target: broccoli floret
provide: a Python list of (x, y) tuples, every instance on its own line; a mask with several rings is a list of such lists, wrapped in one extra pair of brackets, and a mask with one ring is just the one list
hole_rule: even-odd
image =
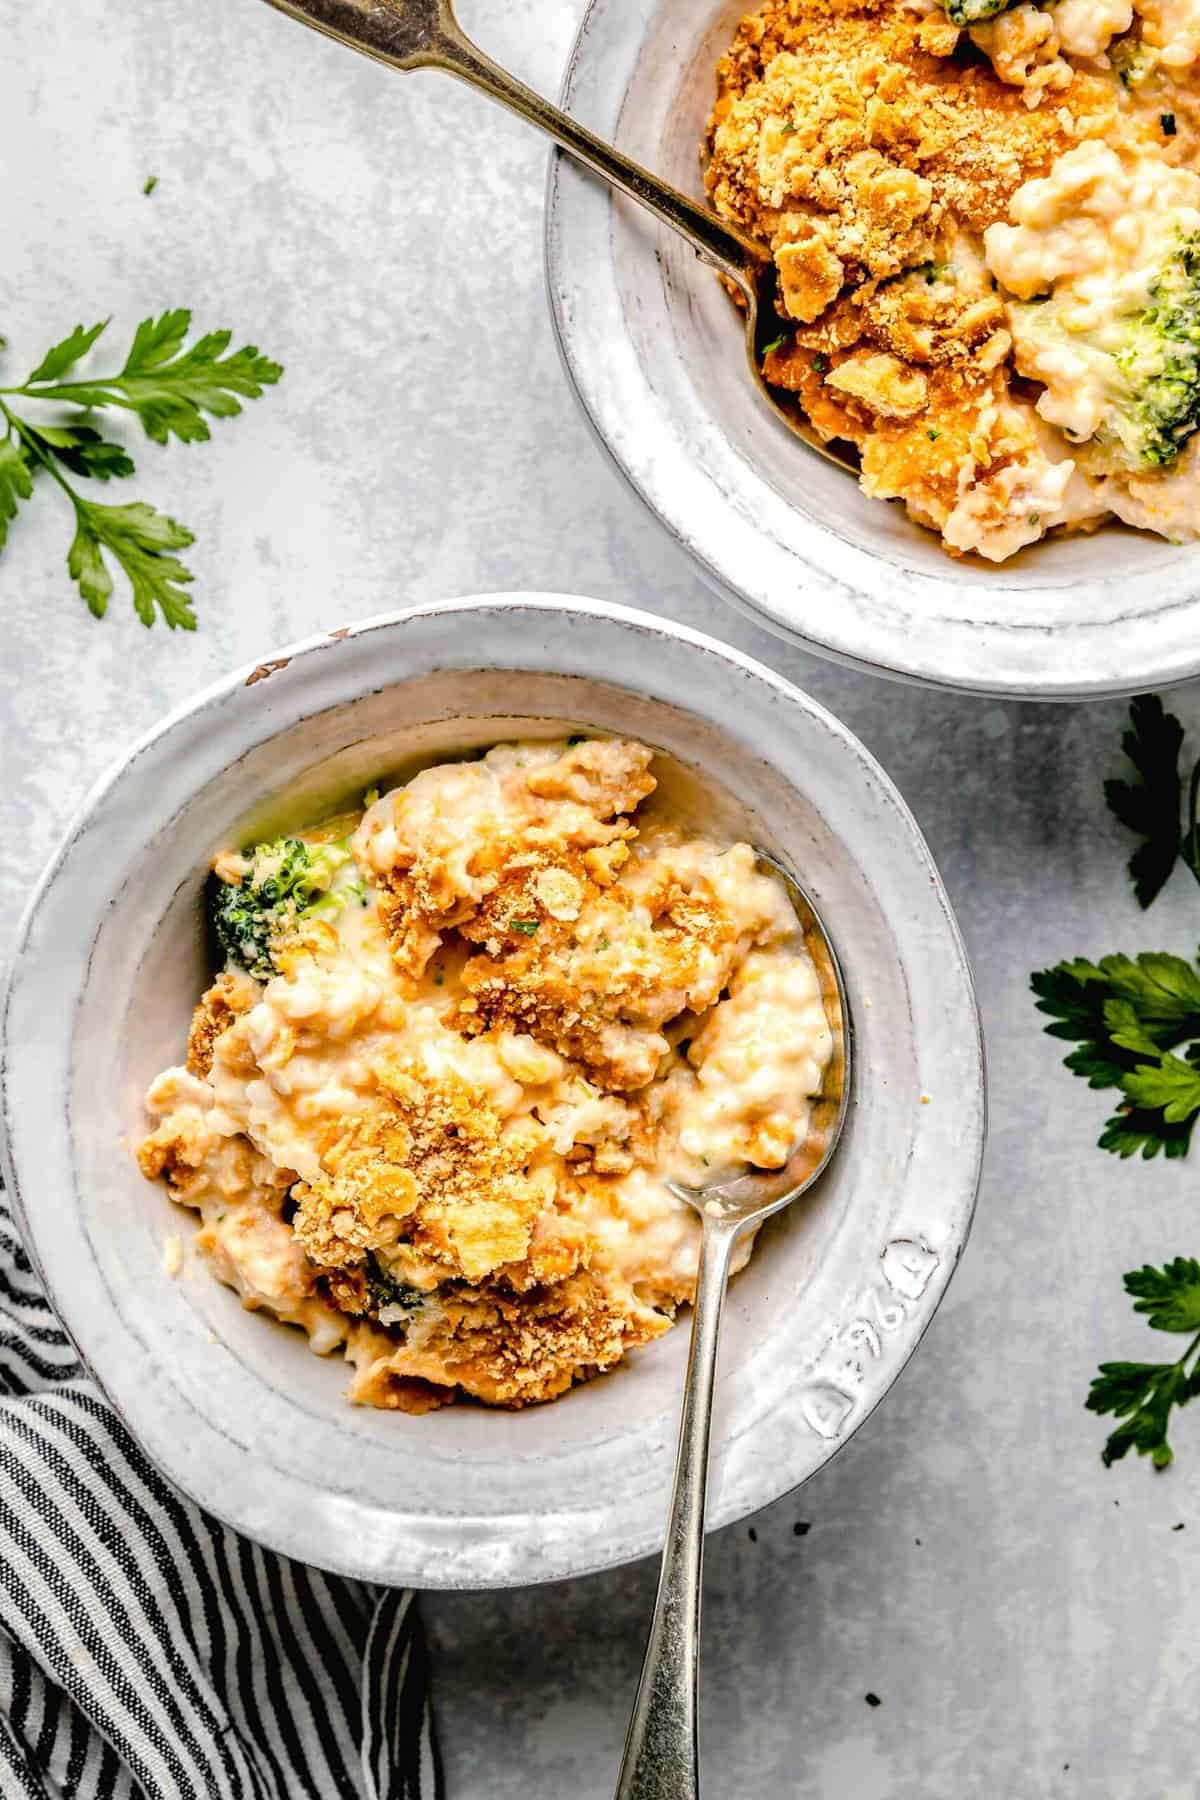
[(930, 260), (915, 267), (910, 273), (923, 276), (926, 285), (933, 286), (948, 282), (953, 283), (955, 279), (955, 272), (952, 264)]
[(1161, 467), (1174, 461), (1200, 424), (1200, 233), (1178, 233), (1170, 255), (1150, 287), (1146, 307), (1129, 320), (1127, 340), (1115, 358), (1129, 396), (1113, 409), (1112, 428), (1127, 452), (1140, 466)]
[[(1092, 464), (1107, 472), (1156, 470), (1172, 465), (1200, 426), (1200, 233), (1168, 217), (1141, 291), (1128, 299), (1114, 283), (1106, 309), (1103, 291), (1094, 287), (1083, 309), (1073, 285), (1010, 309), (1023, 372), (1048, 381), (1053, 405), (1039, 404), (1046, 417), (1062, 425), (1073, 442), (1093, 445)], [(1070, 372), (1076, 363), (1087, 372), (1079, 381)]]
[(302, 918), (339, 901), (340, 896), (329, 893), (335, 875), (351, 858), (346, 843), (309, 844), (297, 838), (280, 839), (255, 846), (243, 853), (249, 868), (239, 883), (232, 884), (213, 876), (210, 881), (209, 912), (218, 943), (229, 960), (262, 982), (277, 972), (273, 951)]
[(979, 24), (996, 16), (1015, 4), (1017, 0), (943, 0), (944, 10), (953, 22), (963, 27)]
[(426, 1297), (420, 1290), (408, 1284), (398, 1281), (387, 1272), (374, 1255), (369, 1255), (365, 1267), (365, 1278), (371, 1311), (377, 1316), (388, 1309), (395, 1308), (407, 1313), (416, 1312), (422, 1305)]
[(1132, 38), (1119, 38), (1108, 50), (1108, 57), (1122, 84), (1128, 90), (1135, 91), (1143, 85), (1154, 72), (1158, 64), (1159, 54), (1154, 48)]

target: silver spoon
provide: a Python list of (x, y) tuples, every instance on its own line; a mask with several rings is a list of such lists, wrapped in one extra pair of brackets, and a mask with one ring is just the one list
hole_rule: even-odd
[(787, 868), (761, 850), (758, 857), (783, 882), (797, 914), (807, 950), (814, 961), (834, 1048), (804, 1136), (781, 1171), (743, 1175), (696, 1190), (674, 1185), (672, 1190), (700, 1213), (702, 1232), (675, 1476), (655, 1606), (625, 1747), (615, 1800), (696, 1800), (699, 1790), (698, 1747), (698, 1689), (701, 1585), (710, 1424), (721, 1316), (734, 1244), (743, 1230), (787, 1206), (810, 1188), (831, 1159), (844, 1125), (851, 1088), (852, 1039), (844, 983), (835, 952), (816, 911)]
[(433, 66), (455, 75), (534, 125), (609, 183), (683, 236), (701, 257), (735, 284), (745, 303), (745, 345), (751, 376), (765, 399), (793, 432), (840, 466), (846, 465), (817, 435), (795, 403), (766, 384), (761, 368), (766, 347), (778, 334), (780, 315), (776, 312), (777, 271), (767, 248), (628, 158), (510, 75), (474, 44), (459, 25), (451, 0), (269, 0), (277, 9), (383, 63), (404, 70)]

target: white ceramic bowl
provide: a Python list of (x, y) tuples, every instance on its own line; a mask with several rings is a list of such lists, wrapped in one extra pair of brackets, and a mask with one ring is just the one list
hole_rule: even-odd
[[(632, 486), (720, 592), (790, 639), (859, 667), (950, 687), (1037, 698), (1098, 696), (1162, 687), (1200, 673), (1200, 548), (1180, 549), (1122, 528), (1042, 545), (997, 568), (974, 558), (955, 563), (900, 508), (864, 497), (853, 477), (795, 439), (757, 393), (745, 370), (740, 320), (714, 276), (679, 239), (560, 155), (552, 160), (547, 209), (547, 272), (553, 314), (565, 363), (588, 418)], [(702, 194), (698, 150), (715, 91), (715, 63), (753, 0), (590, 0), (567, 72), (566, 109), (683, 189)]]
[(179, 1058), (192, 1005), (206, 977), (199, 891), (211, 853), (246, 831), (283, 826), (278, 797), (289, 792), (291, 823), (401, 767), (559, 722), (638, 735), (703, 774), (757, 838), (793, 863), (821, 910), (843, 959), (857, 1035), (857, 1090), (846, 1139), (809, 1202), (774, 1221), (731, 1290), (716, 1410), (710, 1522), (720, 1525), (768, 1502), (810, 1475), (842, 1444), (888, 1388), (930, 1320), (962, 1248), (973, 1208), (985, 1124), (979, 1027), (963, 947), (926, 846), (896, 791), (862, 746), (828, 713), (763, 668), (695, 633), (634, 612), (560, 596), (496, 596), (413, 610), (308, 641), (199, 695), (138, 744), (94, 789), (44, 876), (23, 923), (6, 998), (0, 1080), (10, 1180), (23, 1229), (60, 1315), (101, 1382), (155, 1462), (198, 1502), (253, 1537), (307, 1561), (379, 1582), (478, 1587), (565, 1577), (645, 1554), (660, 1544), (688, 1332), (678, 1329), (618, 1370), (547, 1407), (514, 1414), (460, 1406), (418, 1419), (349, 1406), (344, 1363), (313, 1358), (299, 1333), (244, 1311), (192, 1256), (178, 1280), (163, 1273), (164, 1242), (190, 1219), (135, 1170), (127, 1145), (144, 1127), (141, 1099), (149, 1076)]

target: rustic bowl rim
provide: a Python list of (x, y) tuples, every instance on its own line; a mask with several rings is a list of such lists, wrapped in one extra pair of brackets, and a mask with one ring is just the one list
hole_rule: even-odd
[[(885, 1245), (869, 1268), (876, 1318), (829, 1350), (846, 1393), (848, 1423), (820, 1418), (802, 1444), (793, 1428), (764, 1435), (740, 1485), (715, 1501), (708, 1523), (714, 1528), (774, 1500), (829, 1460), (889, 1389), (931, 1321), (965, 1244), (975, 1204), (985, 1133), (983, 1046), (970, 971), (952, 910), (919, 829), (890, 780), (858, 740), (818, 703), (735, 649), (663, 618), (572, 595), (514, 594), (477, 596), (400, 610), (308, 638), (213, 684), (177, 708), (115, 760), (80, 806), (28, 902), (0, 1006), (0, 1116), (5, 1174), (22, 1234), (64, 1326), (131, 1430), (164, 1473), (203, 1507), (272, 1548), (345, 1574), (389, 1584), (471, 1587), (516, 1585), (589, 1572), (644, 1555), (662, 1543), (658, 1503), (595, 1508), (577, 1532), (532, 1500), (518, 1530), (448, 1532), (444, 1515), (416, 1517), (371, 1495), (321, 1495), (184, 1412), (167, 1352), (156, 1369), (132, 1368), (120, 1302), (90, 1267), (70, 1117), (78, 1012), (55, 994), (83, 993), (92, 977), (92, 953), (105, 911), (128, 872), (116, 847), (104, 866), (108, 827), (170, 765), (182, 807), (195, 777), (184, 753), (202, 730), (215, 758), (224, 753), (213, 735), (261, 714), (260, 744), (268, 744), (313, 713), (314, 684), (345, 707), (362, 698), (364, 678), (385, 677), (390, 657), (405, 666), (404, 639), (420, 631), (472, 669), (475, 642), (511, 645), (499, 667), (533, 675), (558, 672), (573, 658), (591, 679), (597, 655), (608, 659), (598, 678), (655, 698), (700, 674), (715, 685), (695, 714), (731, 737), (750, 695), (828, 743), (835, 790), (847, 821), (856, 809), (861, 830), (886, 834), (891, 862), (901, 862), (913, 916), (895, 921), (913, 999), (937, 1018), (923, 1050), (955, 1096), (955, 1122), (924, 1111), (912, 1129), (937, 1169), (937, 1182), (912, 1200), (912, 1217), (923, 1227)], [(59, 937), (66, 895), (85, 865), (95, 884)], [(718, 1417), (715, 1452), (737, 1443), (740, 1421)], [(632, 1468), (648, 1454), (644, 1431), (631, 1425), (626, 1452)], [(910, 1294), (904, 1245), (921, 1264)], [(666, 1469), (672, 1445), (654, 1445)]]
[[(1131, 694), (1178, 685), (1200, 675), (1200, 545), (1184, 550), (1119, 527), (1040, 546), (1001, 566), (955, 562), (892, 507), (861, 495), (848, 474), (826, 492), (831, 469), (770, 414), (743, 371), (739, 327), (729, 318), (729, 368), (763, 418), (735, 444), (695, 372), (713, 365), (701, 358), (696, 317), (717, 300), (714, 277), (678, 239), (556, 150), (550, 157), (543, 251), (548, 302), (561, 360), (591, 431), (634, 492), (718, 594), (781, 638), (847, 666), (913, 683), (988, 696), (1072, 700)], [(563, 107), (682, 186), (697, 188), (695, 148), (667, 157), (645, 118), (643, 61), (658, 68), (667, 36), (683, 70), (716, 13), (733, 19), (750, 8), (741, 0), (711, 0), (699, 9), (684, 0), (588, 0), (569, 58), (560, 99)], [(663, 101), (665, 142), (682, 129), (683, 107)], [(892, 521), (873, 545), (868, 534), (890, 512)], [(790, 506), (775, 478), (782, 470), (792, 484)], [(805, 482), (821, 497), (804, 505)]]

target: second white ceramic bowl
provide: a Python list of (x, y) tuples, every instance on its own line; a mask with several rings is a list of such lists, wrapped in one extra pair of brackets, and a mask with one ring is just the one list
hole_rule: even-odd
[[(1045, 543), (996, 568), (973, 558), (954, 563), (898, 506), (864, 497), (853, 477), (795, 439), (760, 396), (745, 370), (741, 322), (717, 280), (685, 244), (561, 155), (550, 166), (546, 244), (549, 293), (564, 361), (589, 420), (632, 486), (720, 592), (790, 639), (855, 666), (942, 686), (1036, 698), (1070, 698), (1143, 691), (1200, 674), (1200, 547), (1182, 548), (1121, 528)], [(563, 104), (587, 124), (687, 192), (702, 193), (698, 154), (715, 91), (715, 66), (753, 0), (590, 0), (568, 69)]]
[(848, 1130), (832, 1167), (807, 1201), (773, 1222), (731, 1290), (716, 1406), (710, 1523), (721, 1524), (763, 1505), (812, 1474), (849, 1436), (890, 1386), (932, 1316), (966, 1239), (984, 1139), (979, 1025), (960, 939), (923, 839), (893, 787), (863, 747), (819, 705), (728, 648), (652, 617), (569, 597), (501, 595), (415, 610), (316, 638), (206, 691), (138, 744), (90, 795), (43, 879), (22, 927), (4, 1008), (0, 1085), (11, 1187), (25, 1235), (61, 1317), (116, 1406), (162, 1470), (202, 1505), (256, 1539), (312, 1563), (379, 1582), (476, 1587), (564, 1577), (651, 1552), (661, 1541), (687, 1338), (686, 1327), (550, 1406), (514, 1414), (461, 1405), (419, 1419), (349, 1406), (344, 1363), (313, 1358), (299, 1333), (247, 1312), (191, 1255), (180, 1279), (164, 1273), (164, 1245), (189, 1219), (135, 1169), (128, 1144), (146, 1128), (141, 1099), (150, 1076), (180, 1059), (192, 1006), (207, 978), (201, 886), (216, 849), (309, 818), (387, 774), (558, 723), (642, 737), (685, 765), (798, 871), (822, 913), (843, 961), (856, 1033), (857, 1082)]

